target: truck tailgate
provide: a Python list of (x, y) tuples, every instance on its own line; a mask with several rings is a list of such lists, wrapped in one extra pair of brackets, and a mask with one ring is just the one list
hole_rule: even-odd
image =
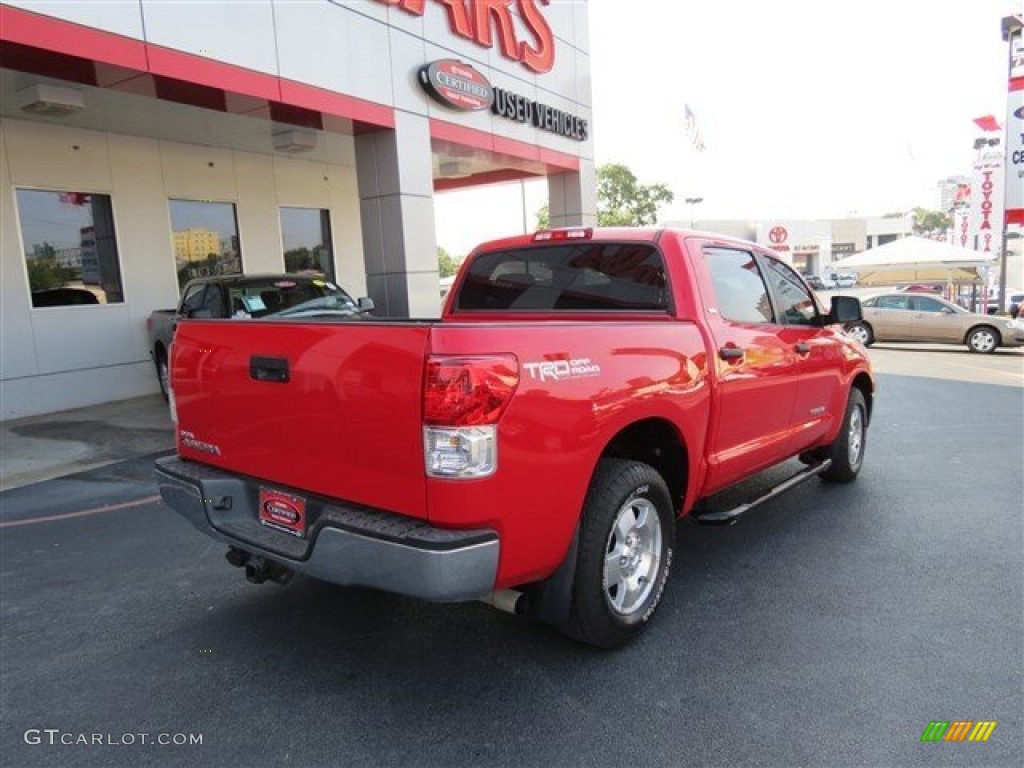
[(300, 333), (296, 321), (186, 321), (179, 324), (172, 347), (171, 376), (177, 411), (177, 443), (180, 456), (250, 476), (268, 483), (422, 518), (427, 516), (421, 423), (423, 367), (430, 323), (304, 322)]

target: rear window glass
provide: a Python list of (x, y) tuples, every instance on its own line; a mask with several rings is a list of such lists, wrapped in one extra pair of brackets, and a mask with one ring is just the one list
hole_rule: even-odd
[(611, 310), (659, 311), (668, 309), (668, 288), (663, 260), (659, 251), (649, 244), (635, 243), (620, 244), (578, 242), (567, 244), (485, 253), (475, 258), (461, 287), (456, 306), (460, 310), (564, 311)]
[(334, 284), (324, 280), (294, 280), (272, 279), (265, 282), (251, 281), (231, 286), (229, 292), (231, 303), (231, 317), (253, 317), (257, 318), (282, 313), (290, 313), (310, 307), (325, 305), (332, 302), (354, 309), (354, 303), (348, 295)]

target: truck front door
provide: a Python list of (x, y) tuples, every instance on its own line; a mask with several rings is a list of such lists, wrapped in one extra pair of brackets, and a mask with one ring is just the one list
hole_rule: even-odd
[(718, 397), (713, 411), (709, 447), (709, 477), (705, 492), (712, 492), (783, 459), (790, 453), (791, 415), (795, 400), (798, 359), (794, 345), (782, 337), (784, 326), (778, 323), (760, 265), (752, 252), (738, 248), (704, 244), (701, 250), (705, 315), (713, 340)]
[(798, 379), (795, 383), (795, 398), (791, 416), (792, 440), (789, 453), (799, 451), (811, 445), (828, 433), (837, 417), (842, 419), (845, 400), (838, 394), (843, 382), (844, 346), (834, 331), (825, 327), (816, 301), (793, 269), (775, 258), (762, 256), (761, 261), (772, 294), (776, 315), (782, 326), (780, 338), (796, 352)]

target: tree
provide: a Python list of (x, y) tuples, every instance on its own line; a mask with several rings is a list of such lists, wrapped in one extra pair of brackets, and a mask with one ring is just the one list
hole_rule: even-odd
[(950, 216), (943, 212), (937, 211), (933, 211), (918, 207), (914, 209), (913, 214), (914, 214), (913, 227), (915, 234), (940, 234), (944, 232), (952, 226), (952, 222)]
[(600, 226), (648, 226), (656, 223), (659, 203), (671, 203), (674, 199), (674, 193), (664, 184), (641, 185), (627, 166), (620, 164), (605, 164), (598, 169), (598, 222)]
[(952, 221), (949, 215), (940, 211), (933, 211), (921, 207), (917, 207), (909, 212), (892, 212), (884, 214), (882, 218), (901, 218), (912, 215), (912, 232), (916, 235), (937, 235), (943, 233), (952, 226)]
[[(656, 224), (659, 205), (674, 202), (674, 193), (664, 184), (642, 185), (626, 165), (612, 163), (600, 166), (597, 170), (597, 217), (599, 226), (647, 226)], [(537, 229), (547, 229), (550, 225), (549, 207), (545, 205), (537, 212)]]
[(461, 261), (457, 260), (450, 256), (448, 252), (443, 247), (438, 247), (439, 276), (443, 278), (455, 275), (460, 267)]
[(43, 259), (29, 258), (27, 262), (28, 273), (31, 291), (37, 291), (63, 287), (69, 283), (80, 279), (80, 271), (72, 267), (60, 266), (55, 259)]

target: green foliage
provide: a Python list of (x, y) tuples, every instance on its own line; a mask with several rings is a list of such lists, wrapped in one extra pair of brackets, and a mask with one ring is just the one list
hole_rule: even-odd
[[(626, 165), (612, 163), (600, 166), (597, 170), (597, 217), (599, 226), (649, 226), (656, 223), (659, 205), (672, 203), (675, 195), (666, 184), (642, 185)], [(537, 229), (547, 229), (550, 225), (549, 207), (545, 204), (536, 214)]]
[(933, 211), (919, 207), (914, 209), (913, 229), (915, 234), (926, 234), (941, 233), (952, 226), (952, 220), (948, 214), (938, 211)]
[(455, 275), (461, 265), (461, 260), (457, 260), (450, 256), (444, 248), (438, 246), (439, 276), (443, 278)]
[(639, 183), (635, 175), (624, 165), (611, 163), (600, 166), (597, 173), (598, 179), (597, 195), (598, 199), (598, 225), (603, 226), (648, 226), (656, 223), (659, 204), (670, 203), (674, 200), (674, 193), (664, 184), (643, 185)]
[(60, 266), (55, 259), (28, 259), (27, 262), (30, 287), (32, 291), (39, 291), (62, 287), (71, 282), (80, 280), (80, 272), (76, 268)]
[(536, 230), (545, 230), (550, 228), (550, 218), (549, 207), (546, 202), (536, 213)]
[(298, 272), (308, 270), (319, 270), (319, 265), (316, 254), (312, 250), (307, 247), (300, 247), (288, 250), (284, 254), (285, 268), (287, 272)]

